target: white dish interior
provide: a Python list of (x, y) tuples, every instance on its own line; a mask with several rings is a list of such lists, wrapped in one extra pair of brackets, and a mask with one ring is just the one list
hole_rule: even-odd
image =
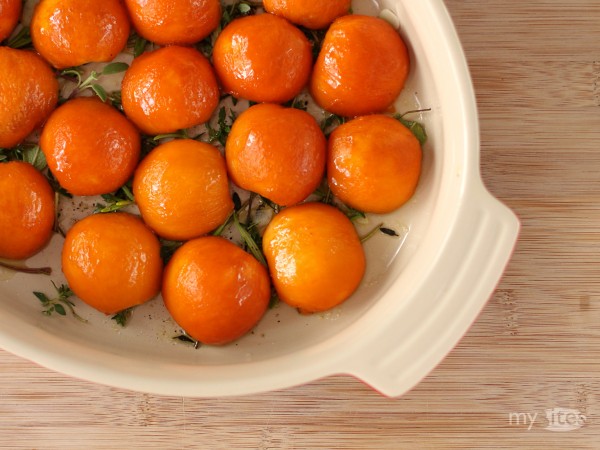
[[(393, 11), (412, 53), (413, 69), (397, 108), (399, 112), (419, 107), (433, 110), (413, 117), (425, 124), (429, 139), (424, 148), (424, 167), (419, 187), (411, 202), (390, 216), (372, 217), (360, 228), (363, 232), (381, 221), (401, 234), (400, 239), (378, 235), (365, 244), (369, 269), (360, 290), (343, 305), (327, 313), (305, 316), (282, 304), (269, 311), (255, 330), (244, 338), (226, 347), (201, 346), (198, 350), (172, 338), (182, 331), (169, 317), (159, 298), (137, 308), (129, 325), (124, 328), (77, 300), (76, 312), (90, 322), (85, 325), (69, 315), (45, 317), (32, 291), (53, 292), (51, 280), (58, 285), (64, 282), (59, 265), (62, 238), (55, 236), (47, 249), (26, 263), (30, 266), (53, 266), (52, 277), (17, 274), (0, 269), (0, 347), (66, 374), (114, 386), (161, 394), (196, 396), (216, 396), (244, 394), (287, 387), (337, 373), (352, 374), (389, 396), (399, 395), (412, 387), (440, 362), (471, 324), (491, 293), (509, 257), (518, 232), (518, 222), (512, 213), (488, 194), (479, 178), (479, 140), (475, 101), (464, 56), (443, 2), (436, 0), (381, 0), (379, 7)], [(354, 12), (373, 12), (374, 2), (355, 1)]]

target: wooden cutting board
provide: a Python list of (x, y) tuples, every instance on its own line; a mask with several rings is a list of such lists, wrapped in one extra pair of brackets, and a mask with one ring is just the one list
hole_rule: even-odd
[[(0, 448), (123, 448), (297, 448), (375, 449), (458, 448), (600, 448), (600, 0), (446, 0), (466, 50), (478, 96), (482, 134), (482, 174), (490, 190), (518, 213), (522, 221), (522, 233), (511, 263), (490, 302), (458, 347), (420, 385), (399, 400), (386, 399), (350, 377), (334, 377), (292, 389), (255, 396), (214, 400), (167, 398), (127, 392), (72, 379), (47, 370), (4, 352), (0, 352)], [(551, 430), (564, 427), (576, 428), (565, 433)]]

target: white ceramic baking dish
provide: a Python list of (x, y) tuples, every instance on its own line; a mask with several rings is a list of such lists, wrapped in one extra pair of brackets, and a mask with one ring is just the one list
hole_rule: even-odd
[[(253, 333), (230, 346), (194, 348), (173, 339), (179, 331), (168, 317), (159, 298), (137, 309), (126, 329), (77, 301), (76, 310), (90, 322), (82, 323), (69, 316), (44, 316), (32, 290), (52, 293), (51, 281), (63, 283), (58, 262), (62, 240), (58, 235), (44, 252), (27, 262), (32, 266), (51, 264), (55, 269), (52, 277), (0, 273), (0, 346), (8, 351), (65, 374), (121, 388), (160, 394), (188, 396), (222, 396), (247, 394), (289, 387), (335, 374), (351, 374), (387, 396), (399, 396), (415, 385), (444, 358), (473, 322), (491, 294), (511, 254), (520, 226), (513, 213), (490, 195), (483, 186), (479, 172), (479, 130), (474, 92), (461, 46), (442, 0), (382, 0), (379, 5), (394, 12), (413, 57), (412, 75), (397, 108), (402, 111), (415, 106), (433, 109), (417, 117), (425, 124), (430, 138), (424, 149), (424, 171), (418, 191), (410, 203), (391, 216), (371, 218), (365, 229), (380, 220), (401, 233), (400, 239), (380, 235), (366, 243), (369, 269), (361, 289), (344, 305), (323, 315), (303, 316), (283, 304), (271, 310)], [(354, 3), (356, 13), (365, 8), (366, 0)]]

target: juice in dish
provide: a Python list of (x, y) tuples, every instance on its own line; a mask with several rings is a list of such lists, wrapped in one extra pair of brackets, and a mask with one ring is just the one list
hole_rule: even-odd
[[(340, 205), (344, 213), (351, 218), (359, 236), (364, 237), (374, 230), (376, 235), (363, 245), (367, 263), (358, 296), (363, 297), (386, 276), (387, 267), (397, 256), (411, 227), (410, 206), (389, 216), (366, 214)], [(61, 99), (83, 96), (98, 96), (116, 110), (120, 109), (120, 90), (125, 68), (135, 60), (134, 55), (142, 47), (147, 53), (162, 47), (132, 35), (126, 48), (111, 62), (85, 64), (79, 68), (62, 71), (59, 77)], [(172, 338), (183, 333), (159, 301), (150, 301), (134, 309), (134, 319), (126, 328), (120, 328), (110, 317), (99, 314), (84, 304), (77, 302), (77, 312), (100, 329), (118, 333), (146, 350), (148, 339), (157, 340), (159, 346), (175, 346), (177, 352), (188, 350)], [(283, 206), (231, 184), (230, 191), (235, 212), (228, 217), (224, 214), (223, 226), (214, 226), (209, 232), (218, 234), (253, 252), (252, 242), (260, 241), (262, 233), (270, 220)], [(160, 145), (176, 139), (194, 139), (214, 146), (222, 152), (227, 142), (227, 137), (236, 119), (252, 105), (247, 100), (223, 94), (208, 121), (184, 130), (170, 130), (166, 135), (142, 134), (142, 151), (145, 155)], [(277, 345), (283, 335), (294, 332), (298, 327), (318, 327), (323, 318), (333, 323), (343, 318), (346, 309), (359, 310), (367, 308), (369, 304), (351, 300), (343, 306), (311, 316), (299, 316), (295, 310), (284, 305), (268, 310), (254, 332), (245, 336), (243, 347)], [(59, 196), (58, 229), (67, 232), (78, 220), (100, 211), (123, 211), (138, 215), (139, 211), (133, 197), (131, 184), (125, 183), (123, 187), (103, 197), (93, 196)], [(347, 119), (323, 110), (314, 102), (306, 85), (285, 107), (303, 109), (313, 117), (327, 135)], [(52, 266), (54, 272), (51, 278), (57, 285), (65, 281), (56, 258), (56, 252), (62, 245), (62, 238), (55, 234), (48, 249), (43, 251), (35, 260), (36, 264)], [(392, 107), (393, 112), (401, 113), (420, 108), (410, 74), (401, 94)], [(376, 1), (359, 1), (352, 5), (352, 13), (377, 16), (381, 9)], [(316, 202), (333, 203), (333, 197), (324, 179), (307, 200)], [(223, 13), (242, 16), (250, 13), (263, 14), (262, 10), (223, 2)], [(210, 59), (212, 47), (219, 31), (197, 44), (196, 49)], [(22, 282), (22, 274), (0, 285), (0, 290), (12, 295), (19, 291), (17, 284)], [(171, 253), (182, 244), (172, 236), (162, 239), (163, 253)], [(36, 290), (50, 291), (52, 286), (47, 278), (36, 277), (33, 285)], [(318, 45), (324, 34), (303, 30), (310, 41)], [(26, 24), (34, 2), (26, 2), (23, 18)], [(232, 360), (241, 355), (234, 350), (219, 349), (232, 352)], [(32, 302), (31, 314), (37, 313), (36, 304)], [(28, 137), (28, 142), (35, 143), (37, 135)], [(417, 119), (423, 118), (417, 114), (408, 118)], [(28, 297), (28, 291), (18, 295)], [(202, 350), (212, 356), (212, 350)]]

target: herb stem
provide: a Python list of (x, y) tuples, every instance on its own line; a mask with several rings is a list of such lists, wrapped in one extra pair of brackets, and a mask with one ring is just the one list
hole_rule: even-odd
[(376, 226), (370, 231), (367, 234), (360, 238), (361, 243), (364, 243), (374, 236), (377, 232), (377, 231), (381, 229), (381, 228), (384, 224), (382, 223), (380, 223)]
[(10, 264), (0, 261), (0, 267), (2, 267), (14, 271), (29, 274), (33, 274), (52, 275), (52, 267), (47, 267), (33, 268), (21, 266)]

